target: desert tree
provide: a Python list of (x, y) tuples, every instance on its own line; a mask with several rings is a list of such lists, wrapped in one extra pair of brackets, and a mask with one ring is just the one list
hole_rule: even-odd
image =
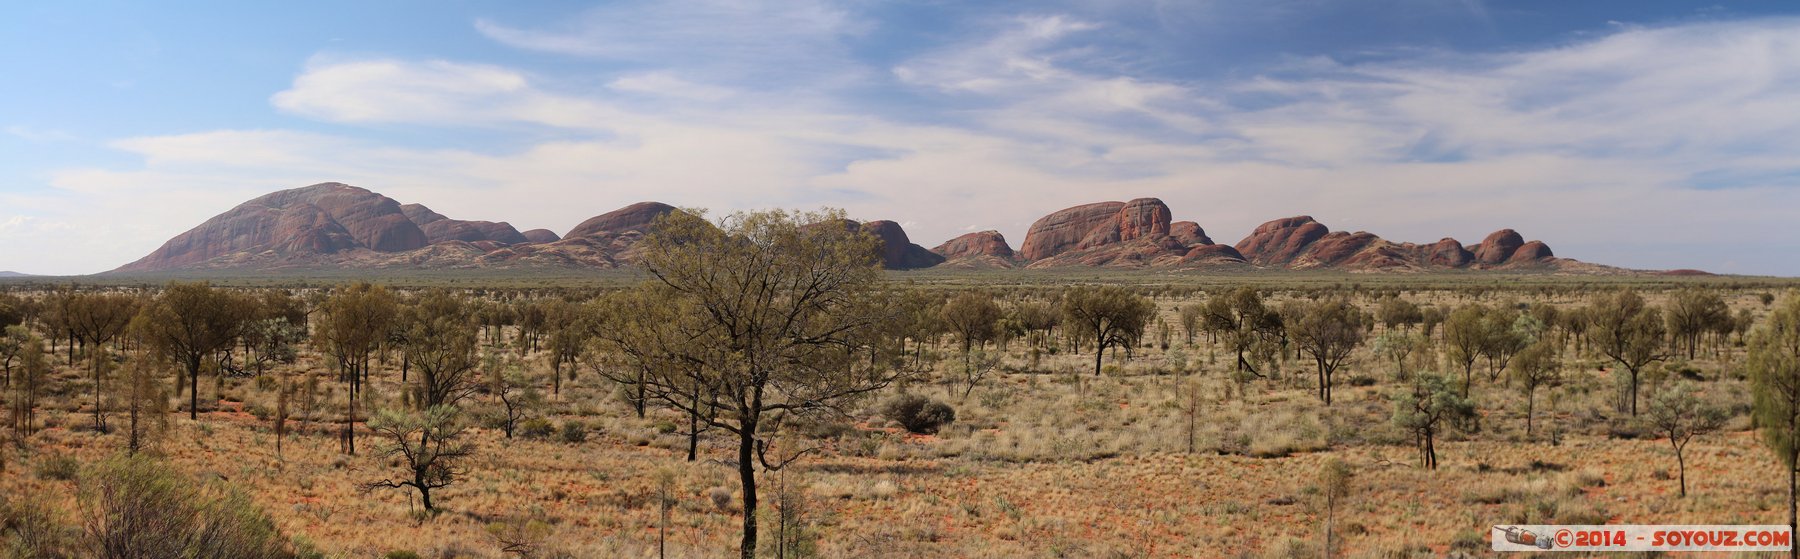
[(12, 325), (6, 327), (0, 334), (0, 369), (4, 369), (4, 384), (0, 386), (7, 387), (12, 386), (12, 374), (13, 368), (25, 349), (25, 344), (28, 339), (32, 339), (33, 335), (29, 328), (23, 325)]
[(35, 414), (38, 398), (46, 390), (51, 370), (50, 359), (45, 353), (42, 340), (35, 335), (27, 332), (19, 356), (19, 374), (12, 386), (12, 394), (9, 400), (11, 425), (15, 445), (23, 448), (25, 439), (35, 432)]
[(1399, 328), (1404, 328), (1409, 331), (1413, 326), (1423, 322), (1424, 318), (1422, 310), (1417, 304), (1397, 296), (1389, 296), (1381, 299), (1377, 309), (1377, 317), (1386, 329), (1391, 330)]
[(1178, 311), (1178, 321), (1185, 337), (1186, 344), (1191, 346), (1196, 336), (1204, 325), (1205, 308), (1203, 304), (1195, 303), (1181, 306)]
[(1205, 316), (1208, 330), (1218, 333), (1235, 353), (1237, 370), (1259, 376), (1249, 357), (1267, 358), (1276, 352), (1281, 340), (1285, 338), (1285, 326), (1280, 314), (1266, 305), (1255, 287), (1244, 286), (1227, 293), (1218, 294), (1208, 299)]
[(1289, 328), (1290, 335), (1300, 351), (1313, 359), (1317, 369), (1318, 381), (1317, 397), (1329, 407), (1332, 401), (1333, 375), (1354, 350), (1362, 344), (1366, 331), (1364, 313), (1346, 300), (1333, 299), (1320, 301), (1306, 306)]
[(697, 352), (718, 350), (697, 343), (693, 333), (703, 332), (706, 326), (695, 322), (703, 313), (689, 298), (676, 297), (667, 285), (645, 284), (633, 289), (617, 291), (595, 301), (598, 322), (602, 325), (592, 345), (590, 362), (598, 375), (632, 391), (631, 402), (640, 411), (651, 401), (664, 402), (687, 417), (687, 430), (678, 433), (687, 438), (687, 462), (697, 461), (700, 437), (712, 429), (721, 411), (722, 384), (704, 365), (721, 357)]
[(1429, 469), (1436, 469), (1438, 465), (1435, 443), (1437, 436), (1450, 425), (1475, 414), (1474, 405), (1450, 386), (1451, 382), (1446, 380), (1444, 376), (1434, 373), (1421, 372), (1415, 375), (1409, 385), (1393, 397), (1393, 407), (1392, 420), (1394, 424), (1412, 433), (1418, 446), (1422, 465)]
[[(1778, 458), (1788, 482), (1789, 527), (1796, 528), (1796, 499), (1800, 499), (1800, 488), (1797, 484), (1796, 469), (1800, 464), (1800, 294), (1789, 293), (1752, 334), (1748, 346), (1748, 362), (1753, 400), (1753, 415), (1764, 442)], [(1799, 550), (1791, 556), (1800, 556)]]
[(484, 368), (489, 374), (489, 392), (501, 405), (502, 428), (506, 438), (512, 438), (519, 423), (534, 409), (542, 405), (543, 399), (541, 391), (526, 377), (523, 369), (516, 360), (502, 358), (499, 352), (489, 352), (484, 358)]
[(323, 315), (316, 323), (313, 335), (315, 344), (336, 362), (340, 378), (347, 386), (347, 415), (341, 436), (345, 453), (355, 454), (356, 402), (362, 383), (366, 378), (371, 356), (386, 337), (398, 312), (397, 302), (392, 294), (383, 287), (362, 282), (334, 292), (319, 304)]
[(1486, 327), (1486, 317), (1490, 312), (1487, 306), (1476, 304), (1462, 305), (1449, 313), (1444, 322), (1444, 340), (1450, 360), (1463, 368), (1464, 373), (1461, 388), (1461, 396), (1468, 398), (1473, 379), (1473, 370), (1488, 345), (1487, 338), (1489, 331)]
[(1724, 301), (1716, 292), (1694, 288), (1687, 288), (1676, 292), (1666, 307), (1667, 312), (1666, 316), (1667, 328), (1672, 335), (1683, 344), (1688, 359), (1695, 358), (1699, 341), (1703, 334), (1715, 330), (1718, 324), (1729, 323), (1730, 313)]
[[(877, 238), (836, 225), (844, 220), (841, 212), (795, 213), (776, 211), (733, 214), (712, 223), (693, 212), (678, 211), (661, 216), (643, 242), (643, 265), (668, 306), (679, 310), (661, 326), (673, 334), (658, 352), (682, 367), (657, 367), (646, 381), (652, 396), (737, 437), (736, 463), (741, 487), (743, 529), (739, 552), (748, 559), (757, 553), (757, 464), (772, 472), (786, 465), (782, 459), (770, 462), (764, 432), (778, 432), (781, 418), (830, 413), (843, 415), (846, 402), (886, 387), (904, 373), (891, 366), (892, 356), (870, 355), (892, 348), (890, 327), (896, 316), (895, 295), (881, 284)], [(686, 370), (705, 380), (696, 383)]]
[(1687, 496), (1684, 452), (1687, 445), (1694, 437), (1714, 432), (1723, 427), (1728, 418), (1725, 411), (1698, 395), (1691, 381), (1684, 380), (1668, 384), (1652, 395), (1644, 421), (1660, 434), (1668, 437), (1678, 463), (1681, 496)]
[(1010, 314), (1025, 330), (1032, 346), (1036, 348), (1044, 348), (1051, 339), (1051, 332), (1060, 326), (1061, 314), (1054, 304), (1044, 301), (1025, 301), (1012, 306)]
[(421, 411), (380, 410), (369, 422), (369, 427), (382, 441), (382, 454), (396, 460), (404, 475), (363, 483), (363, 490), (412, 488), (418, 492), (424, 509), (429, 512), (437, 511), (431, 497), (432, 490), (450, 486), (467, 473), (460, 463), (474, 454), (474, 447), (461, 439), (466, 427), (461, 420), (458, 408), (447, 405), (437, 405)]
[(565, 365), (570, 376), (575, 373), (577, 360), (586, 348), (595, 328), (588, 313), (580, 306), (561, 299), (552, 298), (542, 305), (546, 318), (545, 332), (546, 348), (550, 355), (553, 375), (552, 396), (560, 398), (560, 387), (564, 379)]
[(1641, 373), (1647, 365), (1665, 359), (1664, 346), (1665, 325), (1659, 311), (1647, 305), (1641, 296), (1629, 289), (1612, 294), (1598, 296), (1588, 308), (1588, 314), (1592, 324), (1590, 335), (1596, 349), (1628, 372), (1626, 395), (1630, 400), (1629, 410), (1634, 417), (1638, 414), (1638, 396)]
[(1333, 457), (1322, 463), (1318, 476), (1318, 488), (1325, 507), (1325, 540), (1323, 550), (1324, 556), (1328, 558), (1334, 555), (1336, 545), (1335, 530), (1336, 513), (1350, 493), (1352, 474), (1350, 467), (1340, 458)]
[(1101, 375), (1103, 354), (1110, 348), (1125, 347), (1128, 352), (1142, 337), (1150, 319), (1155, 315), (1155, 306), (1149, 299), (1134, 293), (1127, 288), (1116, 286), (1078, 286), (1065, 291), (1062, 301), (1065, 322), (1074, 336), (1091, 340), (1095, 343), (1094, 375)]
[(111, 293), (82, 293), (74, 296), (68, 306), (70, 326), (87, 350), (86, 355), (92, 379), (94, 430), (105, 431), (107, 427), (105, 422), (104, 375), (111, 366), (110, 355), (104, 346), (124, 335), (139, 307), (137, 299), (128, 295)]
[(1509, 364), (1509, 370), (1527, 396), (1526, 407), (1527, 439), (1532, 436), (1535, 401), (1535, 394), (1540, 387), (1561, 381), (1561, 365), (1557, 359), (1557, 344), (1547, 340), (1540, 340), (1523, 349)]
[(283, 441), (288, 432), (289, 406), (290, 395), (293, 391), (293, 387), (288, 382), (282, 382), (277, 385), (276, 406), (272, 419), (275, 438), (278, 462), (285, 463), (283, 448)]
[(279, 317), (262, 317), (246, 324), (241, 337), (246, 349), (246, 360), (258, 376), (262, 375), (272, 363), (292, 364), (298, 357), (298, 345), (306, 339), (304, 327), (297, 323)]
[(189, 420), (196, 420), (199, 407), (198, 380), (204, 360), (210, 355), (233, 345), (243, 327), (244, 318), (233, 294), (204, 283), (186, 283), (174, 282), (139, 312), (132, 322), (135, 332), (157, 353), (179, 364), (185, 372), (190, 384)]
[(1002, 317), (1001, 309), (989, 293), (979, 290), (967, 290), (945, 301), (938, 315), (949, 331), (957, 337), (967, 369), (971, 351), (978, 346), (984, 346), (988, 342), (993, 341), (999, 333), (999, 322)]
[(1529, 314), (1521, 313), (1509, 307), (1503, 307), (1491, 310), (1483, 318), (1480, 352), (1488, 364), (1488, 382), (1497, 382), (1512, 358), (1538, 338), (1544, 326)]
[(479, 363), (477, 332), (472, 326), (474, 320), (473, 309), (463, 297), (442, 289), (434, 289), (423, 294), (410, 306), (404, 330), (408, 342), (405, 347), (406, 359), (418, 368), (415, 402), (420, 410), (440, 406), (453, 406), (479, 389), (478, 368)]
[(140, 354), (129, 359), (117, 384), (117, 389), (127, 417), (127, 454), (135, 454), (151, 445), (158, 434), (162, 433), (167, 422), (167, 397), (163, 385), (167, 366), (166, 361), (155, 359), (151, 355)]
[(1429, 343), (1422, 334), (1411, 334), (1401, 331), (1389, 330), (1376, 337), (1370, 343), (1372, 353), (1379, 359), (1391, 361), (1395, 366), (1394, 379), (1405, 380), (1408, 376), (1407, 364), (1415, 354), (1431, 351)]
[(0, 293), (0, 330), (25, 323), (28, 315), (28, 301), (11, 293)]

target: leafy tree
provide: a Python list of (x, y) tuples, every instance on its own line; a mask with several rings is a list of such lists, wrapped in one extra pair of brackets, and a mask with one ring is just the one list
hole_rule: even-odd
[(394, 297), (385, 288), (365, 283), (359, 283), (333, 293), (320, 303), (320, 310), (324, 313), (314, 329), (314, 343), (337, 362), (341, 380), (347, 384), (347, 414), (342, 436), (344, 452), (355, 454), (356, 400), (369, 369), (370, 358), (380, 342), (385, 339), (399, 310)]
[(1686, 485), (1684, 449), (1694, 437), (1714, 432), (1722, 428), (1727, 419), (1725, 411), (1698, 396), (1690, 381), (1679, 381), (1658, 391), (1651, 399), (1645, 419), (1647, 424), (1669, 438), (1678, 462), (1681, 496), (1687, 496)]
[(1395, 366), (1395, 379), (1404, 379), (1408, 378), (1407, 362), (1414, 354), (1430, 351), (1429, 341), (1421, 334), (1410, 335), (1401, 331), (1386, 331), (1371, 342), (1372, 353), (1379, 358), (1393, 362)]
[(203, 283), (187, 283), (173, 282), (154, 300), (142, 309), (132, 323), (139, 336), (161, 355), (173, 360), (183, 367), (190, 382), (190, 420), (197, 420), (198, 404), (198, 379), (203, 361), (207, 356), (231, 346), (243, 328), (244, 318), (232, 294)]
[(1377, 312), (1377, 317), (1386, 328), (1390, 330), (1403, 327), (1409, 331), (1411, 327), (1424, 321), (1423, 311), (1417, 304), (1399, 297), (1385, 297), (1380, 302)]
[(1347, 300), (1337, 299), (1322, 301), (1308, 305), (1289, 329), (1290, 334), (1301, 352), (1311, 356), (1317, 368), (1318, 378), (1318, 396), (1328, 407), (1332, 400), (1333, 374), (1357, 347), (1362, 344), (1366, 331), (1364, 314)]
[(477, 377), (477, 333), (471, 326), (474, 320), (473, 310), (462, 297), (443, 290), (431, 290), (424, 294), (407, 310), (405, 329), (408, 342), (405, 349), (407, 357), (419, 370), (415, 401), (419, 409), (456, 404), (480, 388)]
[(542, 405), (544, 396), (525, 376), (522, 368), (515, 362), (500, 364), (498, 354), (490, 353), (486, 359), (485, 369), (491, 372), (489, 392), (501, 403), (502, 409), (503, 432), (508, 439), (512, 438), (521, 420), (532, 410)]
[(12, 369), (26, 348), (26, 341), (35, 338), (27, 326), (20, 325), (5, 326), (4, 332), (0, 334), (0, 366), (4, 371), (4, 384), (0, 386), (10, 387), (12, 383)]
[(44, 352), (42, 340), (27, 331), (21, 345), (19, 371), (18, 377), (12, 387), (13, 393), (10, 399), (11, 419), (15, 445), (23, 449), (25, 438), (35, 433), (35, 414), (38, 398), (46, 388), (51, 370), (49, 360)]
[(572, 381), (577, 360), (587, 346), (594, 327), (587, 313), (583, 313), (580, 307), (559, 299), (553, 299), (544, 306), (548, 322), (546, 327), (548, 340), (547, 348), (551, 355), (553, 374), (553, 395), (560, 397), (560, 388), (563, 378), (564, 365), (569, 366), (568, 370)]
[(1261, 376), (1246, 355), (1266, 357), (1273, 355), (1281, 340), (1285, 338), (1285, 326), (1279, 313), (1265, 305), (1260, 295), (1253, 287), (1244, 286), (1226, 294), (1216, 295), (1208, 300), (1206, 310), (1206, 320), (1209, 330), (1219, 333), (1235, 353), (1237, 370)]
[(461, 422), (459, 410), (455, 406), (437, 405), (422, 411), (408, 412), (385, 409), (378, 412), (369, 422), (369, 428), (384, 440), (384, 455), (398, 460), (405, 475), (371, 482), (362, 485), (365, 491), (383, 488), (402, 489), (410, 487), (419, 493), (424, 508), (435, 513), (437, 509), (431, 499), (431, 490), (450, 486), (466, 473), (460, 463), (474, 454), (474, 446), (460, 440), (466, 426)]
[(1475, 406), (1466, 398), (1457, 393), (1443, 376), (1433, 373), (1421, 373), (1416, 375), (1408, 388), (1395, 395), (1392, 419), (1394, 424), (1413, 433), (1417, 441), (1423, 467), (1436, 470), (1438, 463), (1435, 444), (1436, 436), (1446, 428), (1446, 419), (1453, 425), (1458, 420), (1474, 416)]
[(1320, 495), (1324, 501), (1326, 513), (1326, 522), (1324, 552), (1327, 558), (1333, 555), (1336, 543), (1334, 529), (1336, 513), (1342, 502), (1350, 493), (1352, 474), (1350, 467), (1341, 459), (1332, 457), (1321, 466), (1318, 479)]
[[(743, 508), (742, 557), (752, 558), (757, 550), (757, 466), (777, 471), (799, 454), (770, 462), (762, 435), (768, 414), (803, 416), (820, 413), (843, 413), (842, 403), (885, 387), (902, 374), (884, 357), (897, 311), (892, 293), (882, 289), (877, 238), (836, 225), (844, 219), (839, 212), (793, 213), (778, 211), (733, 214), (713, 224), (691, 212), (678, 211), (661, 216), (643, 242), (643, 265), (680, 313), (661, 327), (678, 334), (662, 337), (662, 352), (706, 379), (698, 383), (675, 367), (657, 367), (646, 380), (651, 396), (738, 436), (737, 461)], [(694, 405), (700, 401), (722, 408), (714, 412)]]
[(1556, 345), (1551, 341), (1541, 340), (1526, 347), (1510, 364), (1510, 370), (1527, 395), (1527, 437), (1532, 436), (1535, 401), (1535, 392), (1542, 386), (1561, 381), (1561, 365), (1557, 361)]
[(1475, 304), (1460, 306), (1450, 313), (1444, 323), (1444, 337), (1450, 359), (1463, 368), (1464, 373), (1461, 394), (1464, 398), (1468, 398), (1472, 382), (1472, 373), (1475, 363), (1479, 360), (1488, 344), (1487, 337), (1489, 330), (1485, 327), (1486, 317), (1491, 311), (1486, 306)]
[(118, 384), (127, 417), (127, 453), (133, 455), (151, 444), (153, 437), (162, 432), (167, 422), (167, 398), (160, 380), (165, 377), (166, 364), (145, 355), (139, 355), (130, 359)]
[(1663, 360), (1668, 356), (1663, 352), (1664, 322), (1658, 310), (1648, 306), (1641, 297), (1630, 289), (1615, 294), (1598, 296), (1589, 307), (1588, 314), (1593, 323), (1591, 336), (1597, 350), (1628, 371), (1630, 410), (1634, 417), (1638, 414), (1638, 392), (1641, 372), (1648, 364)]
[(962, 292), (944, 303), (939, 313), (942, 321), (961, 344), (965, 372), (971, 369), (971, 352), (978, 344), (983, 346), (997, 337), (999, 333), (998, 325), (1002, 315), (1000, 307), (987, 292), (976, 290)]
[(110, 363), (108, 355), (103, 345), (115, 340), (126, 331), (138, 309), (138, 303), (135, 298), (122, 294), (105, 294), (81, 293), (72, 297), (67, 307), (70, 327), (87, 349), (87, 359), (92, 377), (94, 429), (100, 431), (106, 430), (105, 416), (105, 404), (103, 396), (104, 376)]
[(1728, 324), (1730, 320), (1730, 313), (1723, 299), (1715, 292), (1693, 288), (1688, 288), (1676, 292), (1667, 307), (1666, 321), (1669, 332), (1685, 345), (1687, 358), (1694, 359), (1700, 336), (1722, 324)]
[(1178, 319), (1188, 345), (1192, 345), (1196, 335), (1205, 324), (1205, 306), (1197, 303), (1182, 306), (1179, 311)]
[(1800, 497), (1800, 489), (1797, 485), (1796, 469), (1800, 464), (1800, 295), (1790, 293), (1751, 335), (1748, 362), (1753, 400), (1754, 418), (1766, 444), (1777, 456), (1789, 481), (1789, 529), (1796, 528), (1796, 499)]
[(697, 460), (699, 436), (712, 427), (720, 410), (718, 402), (722, 388), (716, 376), (703, 367), (705, 360), (688, 356), (696, 347), (689, 333), (703, 331), (705, 327), (694, 322), (701, 312), (689, 299), (676, 296), (667, 286), (650, 284), (615, 293), (597, 301), (598, 322), (604, 326), (598, 329), (594, 363), (596, 373), (636, 392), (632, 403), (640, 409), (650, 400), (668, 401), (673, 398), (683, 399), (683, 404), (669, 406), (687, 414), (688, 462)]
[(1114, 286), (1091, 287), (1081, 286), (1065, 291), (1062, 302), (1064, 318), (1074, 336), (1092, 339), (1095, 343), (1095, 374), (1100, 375), (1104, 353), (1109, 348), (1121, 346), (1129, 349), (1141, 339), (1149, 320), (1155, 313), (1155, 307), (1151, 301), (1122, 287)]

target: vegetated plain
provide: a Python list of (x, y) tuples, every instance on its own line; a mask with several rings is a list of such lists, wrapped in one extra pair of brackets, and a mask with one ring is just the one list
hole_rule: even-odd
[[(759, 433), (772, 454), (799, 458), (759, 478), (762, 556), (922, 557), (1413, 557), (1485, 553), (1491, 524), (1786, 524), (1789, 506), (1787, 470), (1753, 429), (1748, 340), (1796, 283), (1775, 278), (1486, 274), (1381, 275), (1284, 273), (1215, 275), (1155, 271), (891, 271), (882, 285), (910, 292), (897, 365), (912, 371), (897, 383), (841, 404), (842, 412), (768, 423)], [(66, 280), (37, 278), (0, 284), (24, 329), (9, 334), (42, 343), (44, 373), (21, 420), (21, 361), (8, 358), (8, 434), (0, 491), (7, 519), (0, 544), (83, 555), (111, 478), (134, 467), (193, 483), (206, 495), (242, 494), (245, 513), (265, 515), (280, 553), (335, 557), (717, 557), (735, 552), (742, 516), (736, 436), (715, 428), (699, 434), (696, 460), (687, 461), (689, 415), (649, 400), (640, 418), (634, 387), (615, 380), (629, 363), (603, 336), (605, 295), (644, 281), (644, 274), (396, 273), (390, 275), (340, 274), (204, 277), (247, 302), (245, 317), (291, 322), (299, 331), (243, 331), (201, 364), (196, 398), (135, 326), (103, 338), (76, 334), (70, 299), (111, 296), (146, 309), (163, 297), (168, 276), (82, 278), (73, 291)], [(408, 351), (407, 317), (446, 298), (465, 309), (479, 359), (458, 406), (466, 450), (426, 511), (416, 491), (371, 487), (372, 481), (408, 479), (408, 457), (367, 423), (381, 411), (419, 408), (422, 351)], [(345, 453), (342, 435), (351, 384), (341, 380), (342, 363), (319, 332), (352, 282), (371, 279), (395, 304), (396, 319), (370, 346), (366, 382), (355, 395), (356, 454)], [(1095, 342), (1072, 324), (1064, 302), (1079, 285), (1118, 286), (1149, 304), (1150, 316), (1095, 361)], [(1595, 322), (1627, 292), (1640, 296), (1661, 327), (1636, 382), (1602, 346)], [(1340, 300), (1354, 311), (1355, 342), (1332, 374), (1329, 406), (1321, 395), (1319, 361), (1302, 347), (1297, 330), (1305, 315)], [(1436, 468), (1428, 468), (1417, 419), (1403, 412), (1428, 376), (1444, 381), (1462, 410), (1431, 426)], [(1719, 420), (1676, 454), (1669, 436), (1650, 419), (1679, 392)], [(1284, 326), (1249, 341), (1227, 321), (1206, 320), (1244, 287)], [(954, 301), (992, 301), (991, 330), (959, 333), (949, 326)], [(902, 395), (954, 410), (915, 426)], [(1668, 319), (1681, 304), (1707, 307), (1700, 327)], [(1542, 377), (1533, 393), (1528, 434), (1525, 368)], [(1348, 467), (1347, 481), (1320, 476), (1331, 461)], [(1465, 335), (1489, 346), (1457, 347)], [(135, 440), (142, 458), (123, 462)]]

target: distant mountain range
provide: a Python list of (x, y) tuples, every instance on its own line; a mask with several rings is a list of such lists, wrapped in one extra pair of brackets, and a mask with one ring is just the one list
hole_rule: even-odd
[[(112, 271), (118, 273), (207, 270), (613, 268), (635, 264), (638, 244), (656, 217), (676, 209), (660, 202), (642, 202), (589, 218), (562, 235), (541, 228), (522, 232), (505, 222), (454, 220), (418, 204), (402, 204), (379, 193), (340, 183), (325, 183), (272, 193), (246, 202), (175, 237), (149, 255)], [(1234, 245), (1215, 243), (1195, 221), (1172, 221), (1170, 208), (1156, 198), (1142, 198), (1124, 202), (1100, 202), (1059, 210), (1036, 221), (1016, 251), (998, 231), (970, 232), (928, 250), (912, 242), (899, 224), (891, 221), (849, 222), (845, 225), (872, 233), (884, 243), (883, 264), (889, 269), (1102, 267), (1159, 269), (1292, 270), (1338, 270), (1358, 272), (1416, 272), (1450, 270), (1529, 270), (1574, 273), (1618, 273), (1626, 270), (1555, 257), (1547, 243), (1527, 240), (1512, 229), (1499, 230), (1471, 247), (1448, 237), (1430, 244), (1395, 243), (1366, 232), (1331, 231), (1307, 215), (1267, 221)]]
[(32, 277), (34, 275), (10, 271), (0, 271), (0, 278)]

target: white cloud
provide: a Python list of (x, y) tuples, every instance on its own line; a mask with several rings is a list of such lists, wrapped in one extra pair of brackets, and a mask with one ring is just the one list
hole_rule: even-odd
[[(906, 94), (950, 101), (940, 112), (906, 112), (838, 95), (820, 104), (748, 90), (729, 70), (679, 56), (668, 65), (613, 75), (601, 91), (576, 90), (513, 68), (435, 60), (317, 58), (272, 103), (291, 114), (352, 125), (548, 127), (563, 138), (499, 151), (432, 150), (389, 145), (344, 135), (271, 130), (231, 130), (122, 140), (113, 145), (145, 159), (139, 170), (70, 169), (57, 174), (58, 203), (33, 202), (44, 222), (105, 219), (114, 245), (87, 258), (87, 272), (135, 259), (168, 237), (256, 193), (328, 180), (351, 182), (461, 218), (498, 220), (561, 231), (592, 215), (643, 199), (719, 209), (840, 206), (863, 218), (900, 220), (915, 241), (929, 246), (969, 230), (1000, 229), (1015, 246), (1036, 217), (1078, 203), (1157, 195), (1220, 242), (1233, 243), (1261, 221), (1307, 212), (1336, 229), (1365, 229), (1395, 240), (1428, 242), (1449, 234), (1471, 244), (1501, 226), (1550, 243), (1561, 255), (1632, 266), (1796, 273), (1794, 248), (1767, 236), (1800, 218), (1800, 156), (1793, 155), (1800, 128), (1800, 58), (1800, 21), (1731, 23), (1620, 31), (1596, 40), (1536, 51), (1486, 55), (1431, 54), (1400, 61), (1352, 65), (1314, 59), (1246, 79), (1201, 83), (1093, 70), (1082, 37), (1113, 30), (1069, 17), (1010, 19), (984, 37), (918, 55), (891, 68)], [(565, 30), (546, 33), (484, 23), (482, 32), (515, 46), (584, 56), (634, 58), (684, 39), (667, 20), (682, 11), (657, 3), (598, 9)], [(845, 64), (835, 38), (856, 31), (855, 18), (831, 10), (802, 13), (799, 34), (825, 54), (795, 52), (788, 46), (745, 35), (701, 39), (700, 53), (740, 47)], [(1722, 170), (1737, 178), (1730, 189), (1693, 189), (1695, 176)], [(652, 16), (628, 33), (619, 10)], [(1708, 262), (1703, 246), (1731, 247), (1736, 253)], [(0, 193), (0, 207), (22, 207), (28, 200)], [(1744, 258), (1759, 245), (1772, 252), (1765, 259)], [(14, 242), (18, 228), (0, 230), (0, 242)], [(655, 39), (638, 46), (630, 32)]]

